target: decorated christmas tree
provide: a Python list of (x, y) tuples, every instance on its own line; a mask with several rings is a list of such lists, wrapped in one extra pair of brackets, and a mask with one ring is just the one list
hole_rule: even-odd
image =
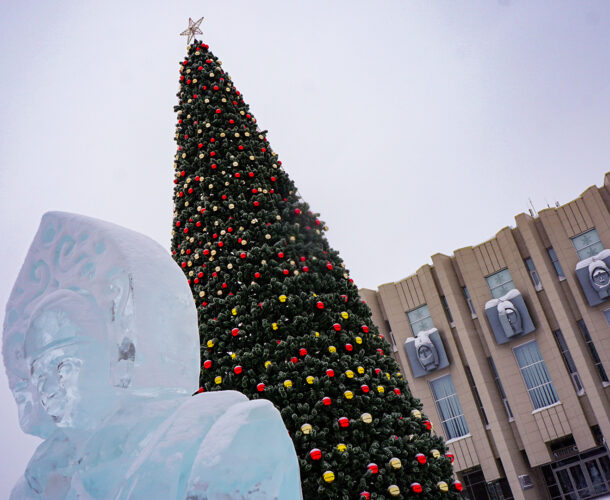
[(417, 399), (413, 398), (395, 360), (388, 354), (389, 346), (372, 322), (369, 307), (364, 304), (337, 251), (330, 247), (324, 235), (325, 225), (303, 201), (242, 96), (207, 45), (195, 39), (180, 66), (180, 88), (178, 92), (175, 169), (175, 204), (172, 253), (188, 278), (198, 310), (201, 340), (201, 391), (236, 389), (251, 398), (267, 398), (279, 409), (292, 438), (300, 461), (304, 498), (457, 498), (462, 484), (452, 481), (452, 457), (441, 438), (436, 436)]

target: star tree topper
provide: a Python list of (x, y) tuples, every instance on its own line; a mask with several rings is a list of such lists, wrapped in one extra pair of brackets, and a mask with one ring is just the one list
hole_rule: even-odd
[(187, 44), (190, 44), (194, 36), (198, 34), (203, 34), (199, 27), (204, 17), (202, 17), (198, 20), (194, 22), (189, 16), (189, 27), (179, 34), (182, 36), (188, 36), (188, 40)]

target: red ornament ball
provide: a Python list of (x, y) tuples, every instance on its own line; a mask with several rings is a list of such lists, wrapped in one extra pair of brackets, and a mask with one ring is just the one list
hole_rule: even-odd
[(234, 337), (238, 335), (239, 333), (239, 329), (237, 328), (233, 328), (231, 332), (231, 333)]
[(315, 448), (311, 450), (309, 454), (311, 458), (311, 459), (316, 461), (321, 459), (322, 455), (322, 453), (320, 449)]
[(461, 482), (457, 480), (453, 482), (453, 485), (456, 490), (461, 492), (463, 490), (463, 486)]
[(345, 428), (349, 427), (349, 419), (345, 417), (342, 417), (338, 419), (339, 426), (343, 428)]
[(361, 328), (364, 333), (368, 333), (369, 331), (369, 327), (366, 325), (362, 325)]
[(341, 325), (337, 323), (333, 324), (333, 329), (336, 331), (340, 331), (341, 329)]
[(377, 474), (379, 471), (378, 465), (374, 463), (369, 463), (367, 467), (367, 469), (373, 473), (373, 474)]
[[(316, 303), (316, 307), (321, 310), (325, 307), (323, 302), (319, 301)], [(179, 224), (178, 222), (177, 224)]]
[(327, 369), (326, 372), (327, 376), (332, 377), (334, 377), (334, 370), (330, 369)]
[(445, 456), (446, 457), (452, 462), (450, 463), (453, 463), (455, 459), (454, 455), (451, 453), (446, 453)]
[(394, 388), (393, 390), (395, 394), (400, 395), (401, 395), (401, 392), (399, 388)]
[(240, 374), (241, 374), (243, 370), (241, 366), (240, 365), (236, 365), (233, 370), (235, 374), (239, 375)]
[(330, 397), (325, 397), (321, 399), (323, 400), (322, 401), (325, 406), (330, 406), (332, 402)]
[(349, 343), (345, 345), (345, 347), (348, 352), (350, 352), (354, 349), (353, 348), (352, 344), (349, 344)]
[(421, 464), (425, 464), (427, 461), (427, 460), (425, 455), (421, 453), (417, 453), (415, 456), (416, 460)]
[(305, 348), (301, 348), (299, 351), (299, 355), (302, 357), (306, 356), (307, 354), (307, 350)]
[(420, 483), (415, 482), (410, 484), (411, 490), (415, 493), (421, 493), (423, 489)]
[(370, 500), (370, 494), (368, 491), (364, 491), (360, 493), (360, 500)]
[(257, 386), (258, 393), (259, 392), (263, 392), (265, 389), (265, 384), (263, 383), (259, 383)]
[(212, 366), (212, 361), (210, 360), (206, 360), (203, 365), (205, 369), (210, 369)]
[(363, 384), (362, 386), (361, 384), (361, 389), (364, 393), (368, 393), (370, 390), (369, 386), (365, 384)]

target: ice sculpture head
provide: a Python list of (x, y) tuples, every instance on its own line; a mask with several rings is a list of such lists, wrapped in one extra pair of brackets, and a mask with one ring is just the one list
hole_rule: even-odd
[(523, 328), (521, 316), (517, 308), (508, 300), (500, 300), (497, 306), (499, 319), (504, 331), (505, 335), (510, 338), (511, 337), (523, 333)]
[(439, 356), (436, 347), (429, 338), (429, 332), (420, 332), (415, 339), (415, 346), (418, 360), (423, 369), (427, 371), (433, 371), (437, 369), (439, 365)]
[(130, 391), (169, 389), (190, 393), (198, 386), (199, 360), (199, 344), (195, 306), (184, 276), (166, 251), (154, 241), (142, 235), (109, 223), (74, 214), (52, 212), (44, 215), (9, 299), (4, 327), (3, 354), (10, 385), (18, 405), (20, 422), (24, 431), (46, 437), (54, 427), (87, 425), (111, 406), (115, 398)]
[(610, 288), (610, 270), (604, 261), (600, 259), (601, 260), (594, 259), (589, 266), (589, 279), (592, 286), (602, 300), (609, 296)]

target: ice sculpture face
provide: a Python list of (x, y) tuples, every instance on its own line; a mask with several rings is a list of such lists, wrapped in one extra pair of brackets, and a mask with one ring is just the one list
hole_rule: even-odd
[[(37, 388), (38, 382), (32, 379), (33, 359), (42, 353), (33, 351), (36, 337), (43, 343), (56, 334), (62, 337), (71, 336), (99, 344), (98, 353), (107, 353), (105, 389), (98, 394), (108, 394), (107, 386), (135, 390), (170, 388), (190, 393), (198, 386), (199, 355), (198, 338), (192, 334), (197, 319), (192, 296), (183, 275), (176, 273), (175, 264), (166, 251), (149, 238), (109, 223), (77, 215), (54, 212), (45, 214), (8, 301), (3, 338), (3, 353), (10, 387), (18, 404), (20, 423), (24, 431), (45, 437), (55, 428), (54, 424), (68, 421), (46, 411)], [(84, 392), (72, 390), (65, 397)], [(50, 409), (52, 400), (45, 399)]]
[(278, 410), (267, 400), (251, 401), (236, 391), (221, 391), (189, 397), (199, 384), (199, 342), (195, 306), (186, 279), (167, 252), (150, 239), (114, 225), (74, 214), (46, 213), (8, 301), (3, 337), (3, 354), (9, 382), (19, 409), (20, 424), (24, 431), (46, 438), (30, 461), (22, 480), (14, 487), (11, 499), (138, 498), (254, 498), (301, 498), (299, 468), (295, 450)]

